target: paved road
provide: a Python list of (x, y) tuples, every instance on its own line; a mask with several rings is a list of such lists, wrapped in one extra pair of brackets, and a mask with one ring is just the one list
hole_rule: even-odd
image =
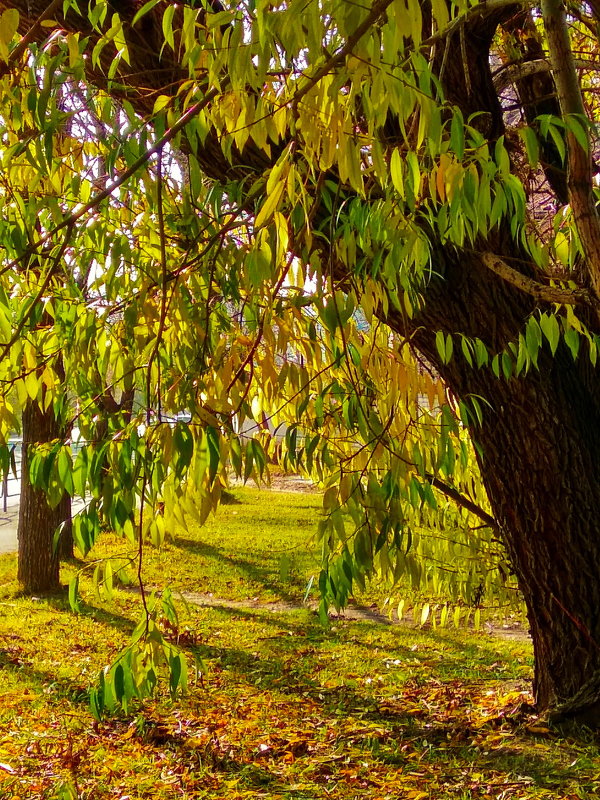
[(17, 550), (17, 533), (18, 511), (18, 504), (8, 507), (7, 512), (0, 511), (0, 554), (5, 553), (13, 552)]
[[(3, 486), (0, 480), (0, 554), (13, 552), (17, 551), (17, 532), (20, 490), (20, 478), (16, 478), (14, 472), (9, 472), (6, 489), (7, 493), (7, 508), (4, 512)], [(13, 437), (10, 442), (14, 449), (14, 466), (17, 475), (20, 475), (21, 457), (21, 446), (19, 438)], [(84, 502), (78, 499), (73, 501), (73, 512), (80, 510)], [(79, 442), (78, 432), (75, 439)]]
[(0, 496), (0, 554), (17, 551), (17, 529), (19, 505), (20, 485), (20, 480), (15, 479), (11, 474), (8, 484), (7, 511), (3, 511), (3, 498)]
[[(20, 482), (12, 478), (9, 482), (9, 489), (7, 503), (7, 510), (3, 511), (3, 498), (0, 496), (0, 554), (8, 553), (17, 551), (17, 532), (19, 505)], [(72, 509), (74, 513), (83, 507), (83, 501), (78, 498), (73, 501)]]

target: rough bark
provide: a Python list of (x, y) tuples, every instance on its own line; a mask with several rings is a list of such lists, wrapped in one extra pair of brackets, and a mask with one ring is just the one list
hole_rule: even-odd
[(59, 553), (53, 546), (54, 534), (58, 527), (70, 514), (70, 498), (62, 500), (54, 510), (49, 505), (44, 492), (33, 487), (29, 479), (29, 466), (31, 455), (31, 445), (54, 440), (62, 435), (61, 426), (52, 412), (42, 412), (37, 403), (29, 402), (23, 412), (22, 423), (23, 433), (20, 505), (18, 523), (18, 578), (26, 593), (34, 593), (54, 591), (60, 589), (59, 576)]
[(595, 684), (600, 674), (600, 541), (596, 511), (600, 497), (600, 485), (597, 478), (600, 461), (600, 411), (597, 375), (591, 376), (583, 364), (575, 365), (565, 346), (553, 359), (546, 359), (541, 371), (518, 380), (502, 381), (488, 379), (486, 396), (494, 403), (485, 424), (475, 435), (484, 455), (481, 465), (483, 477), (526, 603), (536, 658), (534, 693), (541, 708), (553, 709), (555, 716), (584, 716), (586, 721), (600, 722), (600, 694), (581, 705), (575, 697), (586, 685)]
[[(492, 273), (487, 273), (476, 256), (458, 263), (444, 254), (445, 279), (432, 289), (414, 343), (434, 362), (453, 393), (461, 399), (473, 394), (485, 398), (483, 423), (471, 432), (480, 449), (480, 468), (490, 501), (525, 600), (535, 652), (534, 694), (540, 709), (548, 710), (553, 719), (576, 719), (596, 726), (600, 724), (600, 529), (597, 512), (600, 499), (600, 376), (583, 353), (576, 362), (563, 344), (553, 358), (548, 351), (540, 354), (539, 369), (519, 378), (497, 379), (490, 369), (473, 370), (458, 355), (447, 365), (439, 364), (432, 330), (459, 331), (482, 338), (493, 350), (514, 335), (533, 306), (530, 299)], [(392, 319), (391, 323), (400, 329), (402, 321)]]

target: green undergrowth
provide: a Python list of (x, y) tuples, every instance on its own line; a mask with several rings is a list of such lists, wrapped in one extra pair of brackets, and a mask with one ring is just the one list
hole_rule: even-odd
[[(22, 598), (14, 582), (15, 558), (0, 557), (0, 798), (12, 800), (226, 798), (445, 800), (532, 798), (596, 798), (600, 790), (600, 760), (593, 735), (566, 740), (529, 714), (532, 647), (524, 636), (505, 638), (485, 630), (425, 629), (373, 619), (338, 618), (325, 628), (311, 610), (300, 605), (308, 576), (318, 567), (317, 549), (308, 544), (319, 497), (243, 490), (236, 494), (241, 503), (228, 506), (201, 531), (192, 525), (159, 554), (148, 550), (144, 568), (149, 583), (170, 584), (177, 602), (177, 591), (196, 593), (205, 605), (178, 599), (179, 625), (159, 624), (184, 649), (191, 670), (188, 694), (172, 702), (166, 692), (97, 723), (88, 708), (88, 692), (102, 667), (113, 660), (129, 638), (140, 612), (140, 595), (130, 587), (116, 585), (112, 599), (95, 593), (89, 572), (83, 571), (81, 613), (72, 614), (66, 596)], [(123, 543), (106, 540), (93, 556), (118, 552)], [(64, 570), (65, 583), (83, 564), (75, 562)], [(283, 546), (290, 557), (289, 569), (280, 567)]]

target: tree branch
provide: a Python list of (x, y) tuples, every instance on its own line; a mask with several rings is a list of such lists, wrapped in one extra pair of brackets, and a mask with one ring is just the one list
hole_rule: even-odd
[[(551, 64), (545, 59), (541, 58), (530, 61), (508, 64), (499, 68), (495, 73), (493, 81), (495, 89), (500, 92), (518, 81), (530, 76), (551, 70)], [(600, 64), (590, 59), (573, 59), (573, 63), (576, 69), (593, 71), (596, 72), (600, 71)]]
[(421, 47), (426, 47), (444, 40), (451, 36), (463, 26), (469, 23), (474, 19), (480, 19), (498, 11), (518, 6), (527, 7), (534, 5), (534, 0), (487, 0), (487, 2), (480, 2), (455, 18), (444, 28), (421, 42)]
[(508, 283), (541, 302), (575, 305), (583, 304), (594, 307), (597, 312), (600, 308), (600, 302), (585, 288), (566, 288), (545, 285), (523, 274), (505, 262), (498, 256), (489, 252), (483, 252), (480, 258), (486, 267)]
[(559, 103), (563, 118), (574, 117), (574, 124), (581, 123), (588, 146), (582, 147), (571, 128), (567, 126), (567, 178), (569, 199), (586, 262), (587, 271), (596, 297), (600, 299), (600, 221), (592, 193), (593, 175), (591, 152), (587, 128), (587, 118), (569, 39), (564, 0), (542, 0), (541, 6), (548, 44), (550, 62), (556, 85)]
[(494, 517), (489, 514), (476, 503), (453, 487), (433, 475), (426, 475), (427, 480), (437, 489), (461, 507), (464, 508), (477, 516), (489, 527), (496, 531), (499, 530), (499, 526)]

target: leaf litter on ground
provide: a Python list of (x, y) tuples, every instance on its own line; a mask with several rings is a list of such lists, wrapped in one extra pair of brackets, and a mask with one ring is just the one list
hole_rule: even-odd
[[(340, 617), (324, 628), (311, 610), (300, 607), (307, 578), (319, 560), (309, 539), (320, 499), (309, 495), (270, 495), (250, 489), (239, 491), (241, 505), (226, 506), (202, 531), (192, 525), (161, 552), (152, 552), (144, 566), (148, 583), (169, 582), (173, 591), (212, 593), (216, 600), (238, 601), (238, 605), (179, 603), (179, 629), (164, 627), (185, 649), (190, 663), (201, 658), (208, 673), (196, 675), (186, 696), (173, 703), (164, 694), (137, 705), (129, 716), (115, 715), (97, 723), (88, 710), (88, 691), (103, 665), (109, 663), (126, 643), (138, 617), (139, 599), (125, 587), (116, 590), (112, 601), (94, 594), (90, 581), (82, 581), (82, 613), (73, 616), (64, 597), (23, 598), (14, 582), (14, 557), (0, 559), (0, 798), (14, 800), (252, 798), (368, 800), (483, 799), (596, 798), (600, 791), (600, 760), (594, 735), (565, 738), (530, 713), (531, 648), (527, 639), (503, 640), (487, 632), (383, 625), (377, 620)], [(119, 552), (123, 542), (106, 540), (92, 557)], [(282, 577), (277, 550), (290, 553), (292, 568)], [(293, 608), (265, 605), (285, 601)]]

